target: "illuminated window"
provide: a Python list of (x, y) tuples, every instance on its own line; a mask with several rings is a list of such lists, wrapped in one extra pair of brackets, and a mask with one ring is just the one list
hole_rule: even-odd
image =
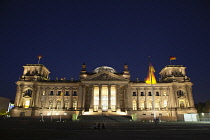
[(180, 108), (184, 108), (185, 106), (184, 105), (184, 101), (180, 101)]
[(166, 92), (163, 92), (163, 96), (166, 96), (167, 95)]
[(73, 109), (76, 110), (77, 108), (77, 101), (75, 99), (73, 102)]
[(145, 108), (144, 103), (144, 101), (140, 101), (140, 108), (143, 109)]
[(64, 108), (67, 109), (68, 109), (69, 103), (68, 101), (65, 101)]
[(102, 86), (101, 96), (101, 100), (102, 110), (105, 111), (108, 109), (108, 87), (106, 86)]
[(148, 108), (151, 109), (152, 109), (152, 102), (150, 100), (148, 103)]
[(26, 100), (25, 103), (24, 108), (29, 108), (30, 104), (30, 100)]
[(56, 107), (57, 109), (61, 109), (61, 101), (59, 99), (57, 102), (57, 106)]
[(93, 103), (94, 107), (94, 111), (97, 111), (98, 110), (99, 100), (99, 87), (94, 87), (94, 105)]
[(133, 110), (137, 110), (137, 104), (135, 100), (133, 100)]
[(50, 110), (53, 106), (53, 101), (51, 99), (49, 102), (49, 108)]
[(167, 102), (168, 101), (164, 100), (164, 107), (167, 107)]
[(155, 108), (160, 108), (160, 103), (157, 101), (155, 104)]
[(45, 95), (45, 91), (43, 91), (42, 93), (43, 97)]
[(112, 86), (111, 89), (111, 107), (112, 111), (116, 111), (116, 87)]

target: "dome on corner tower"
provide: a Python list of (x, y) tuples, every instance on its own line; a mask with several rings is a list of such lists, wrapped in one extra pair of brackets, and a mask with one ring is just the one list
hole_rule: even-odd
[(116, 73), (118, 72), (114, 69), (110, 67), (106, 66), (102, 66), (97, 68), (92, 72), (94, 73), (98, 73), (103, 71), (107, 71), (112, 73)]

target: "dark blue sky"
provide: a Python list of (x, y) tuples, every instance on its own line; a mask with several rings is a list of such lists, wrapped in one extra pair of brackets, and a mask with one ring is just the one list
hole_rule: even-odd
[(142, 0), (135, 1), (125, 0), (103, 0), (89, 1), (75, 0), (56, 0), (15, 0), (11, 1), (5, 0), (0, 1), (0, 36), (1, 56), (0, 63), (1, 67), (0, 92), (0, 96), (14, 99), (16, 90), (16, 82), (23, 71), (23, 65), (28, 64), (34, 64), (38, 62), (37, 55), (43, 55), (40, 63), (45, 65), (51, 72), (50, 77), (52, 79), (64, 77), (78, 79), (82, 63), (86, 63), (88, 71), (93, 71), (96, 67), (103, 66), (111, 66), (119, 72), (123, 72), (123, 64), (128, 64), (132, 80), (138, 78), (143, 81), (147, 74), (147, 66), (148, 56), (151, 56), (152, 63), (156, 70), (156, 76), (158, 80), (160, 70), (170, 63), (169, 56), (176, 56), (177, 60), (173, 61), (173, 64), (183, 65), (187, 67), (187, 74), (193, 83), (193, 91), (195, 102), (210, 100), (210, 85), (209, 81), (210, 77), (210, 54), (210, 2), (207, 0)]

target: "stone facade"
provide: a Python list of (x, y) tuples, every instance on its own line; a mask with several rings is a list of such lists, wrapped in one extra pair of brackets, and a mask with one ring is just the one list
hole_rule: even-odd
[(17, 89), (15, 101), (15, 107), (12, 111), (12, 117), (29, 116), (38, 116), (42, 115), (46, 116), (55, 115), (62, 115), (68, 118), (72, 116), (72, 114), (85, 115), (125, 115), (136, 116), (137, 120), (141, 120), (153, 118), (154, 113), (156, 117), (166, 118), (165, 119), (169, 118), (175, 120), (177, 119), (178, 114), (195, 113), (197, 112), (194, 106), (194, 101), (192, 93), (192, 84), (185, 71), (185, 67), (181, 65), (168, 65), (160, 71), (161, 79), (155, 84), (151, 85), (139, 80), (135, 81), (130, 81), (130, 73), (128, 69), (128, 65), (124, 65), (124, 71), (120, 73), (110, 67), (104, 66), (96, 68), (93, 72), (86, 72), (86, 64), (83, 64), (79, 80), (66, 80), (65, 78), (58, 80), (49, 80), (49, 71), (43, 64), (28, 64), (24, 66), (23, 74), (17, 82)]

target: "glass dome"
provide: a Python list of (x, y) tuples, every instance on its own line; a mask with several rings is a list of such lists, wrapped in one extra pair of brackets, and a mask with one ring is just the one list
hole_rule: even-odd
[(106, 66), (102, 66), (97, 68), (92, 72), (94, 73), (98, 73), (103, 71), (107, 71), (112, 73), (116, 73), (118, 72), (114, 69), (110, 67)]

